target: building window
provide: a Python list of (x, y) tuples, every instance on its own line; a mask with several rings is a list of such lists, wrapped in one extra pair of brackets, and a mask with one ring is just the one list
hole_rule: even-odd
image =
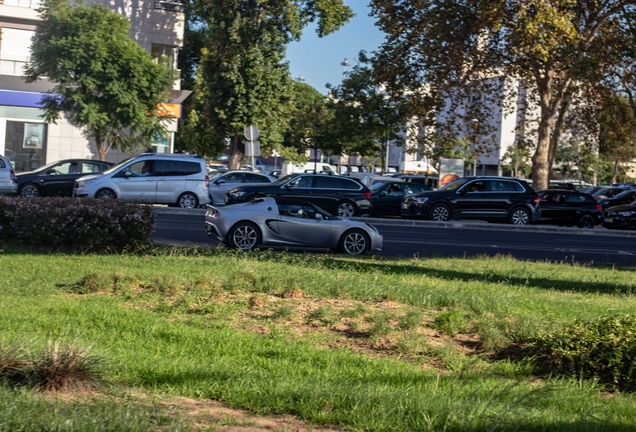
[(11, 162), (16, 172), (21, 172), (33, 170), (45, 164), (47, 124), (41, 123), (32, 123), (12, 121), (7, 121), (6, 125), (5, 148), (5, 155)]
[(158, 45), (153, 44), (151, 50), (151, 55), (155, 63), (164, 64), (170, 69), (174, 69), (174, 56), (175, 48), (170, 46)]
[(178, 0), (155, 0), (155, 9), (157, 9), (178, 12), (184, 12), (184, 5), (182, 1)]

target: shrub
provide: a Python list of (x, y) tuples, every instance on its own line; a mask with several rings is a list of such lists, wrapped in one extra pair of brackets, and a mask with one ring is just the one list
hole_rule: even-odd
[(446, 334), (452, 337), (459, 333), (462, 333), (466, 331), (467, 324), (463, 312), (459, 310), (449, 310), (447, 311), (441, 312), (435, 320), (434, 327), (441, 332)]
[(98, 372), (100, 361), (88, 353), (88, 349), (82, 348), (74, 342), (65, 347), (61, 346), (60, 341), (49, 341), (48, 346), (41, 354), (29, 359), (24, 346), (10, 345), (0, 349), (0, 380), (13, 387), (26, 387), (44, 391), (76, 389), (87, 389), (92, 388), (99, 383)]
[(88, 250), (121, 249), (150, 242), (150, 237), (155, 224), (153, 207), (115, 200), (103, 200), (56, 197), (25, 199), (17, 197), (0, 197), (0, 241), (10, 241), (15, 243), (50, 247), (67, 247)]
[(596, 377), (602, 381), (615, 387), (632, 390), (636, 389), (636, 317), (631, 315), (622, 316), (604, 315), (593, 321), (587, 322), (576, 320), (573, 325), (551, 333), (547, 333), (528, 340), (528, 348), (531, 353), (536, 355), (546, 369), (583, 378), (589, 378)]

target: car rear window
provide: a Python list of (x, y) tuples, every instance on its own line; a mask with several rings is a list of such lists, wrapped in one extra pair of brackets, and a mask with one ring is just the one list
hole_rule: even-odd
[(523, 192), (524, 190), (520, 184), (516, 182), (503, 180), (491, 180), (490, 183), (490, 190), (500, 192)]
[(245, 176), (245, 182), (248, 183), (270, 183), (270, 181), (267, 177), (260, 175), (248, 173), (246, 173)]

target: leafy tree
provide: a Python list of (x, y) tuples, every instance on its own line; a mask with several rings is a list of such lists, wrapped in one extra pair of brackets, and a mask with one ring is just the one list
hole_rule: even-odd
[(329, 151), (330, 142), (332, 137), (330, 128), (334, 117), (334, 112), (327, 103), (327, 98), (311, 86), (305, 83), (294, 81), (293, 86), (293, 103), (294, 107), (280, 154), (288, 161), (295, 162), (306, 162), (306, 151), (313, 148), (315, 154), (320, 149)]
[(394, 83), (393, 89), (407, 88), (412, 94), (414, 103), (423, 105), (425, 110), (443, 111), (448, 100), (452, 101), (450, 108), (465, 113), (467, 98), (484, 96), (492, 98), (484, 106), (493, 105), (493, 97), (502, 98), (504, 109), (516, 104), (520, 89), (527, 91), (529, 107), (538, 106), (537, 143), (532, 159), (533, 185), (546, 189), (556, 150), (573, 100), (585, 86), (591, 86), (600, 81), (604, 70), (610, 65), (623, 65), (633, 54), (625, 47), (629, 44), (627, 28), (636, 3), (632, 0), (619, 0), (603, 2), (560, 0), (506, 1), (478, 0), (471, 2), (458, 2), (451, 0), (414, 1), (410, 0), (372, 0), (373, 14), (379, 19), (378, 24), (388, 35), (377, 57), (376, 67), (386, 82)]
[(198, 76), (206, 92), (203, 112), (207, 122), (207, 126), (218, 142), (230, 138), (230, 149), (229, 168), (238, 168), (244, 156), (243, 131), (246, 126), (254, 123), (261, 131), (260, 143), (266, 149), (274, 148), (281, 143), (293, 110), (292, 97), (292, 83), (287, 64), (284, 60), (286, 47), (291, 41), (299, 40), (303, 27), (310, 22), (318, 20), (318, 34), (322, 36), (335, 31), (354, 15), (341, 0), (280, 0), (276, 1), (238, 0), (194, 0), (195, 10), (206, 29), (205, 51), (202, 56)]
[(53, 91), (42, 98), (44, 116), (47, 122), (55, 122), (61, 113), (65, 113), (72, 124), (85, 128), (89, 136), (94, 137), (101, 160), (105, 160), (106, 155), (113, 146), (125, 151), (149, 144), (166, 131), (161, 119), (158, 103), (168, 101), (168, 90), (172, 83), (173, 74), (163, 65), (154, 63), (149, 53), (129, 37), (129, 23), (127, 19), (97, 3), (87, 7), (83, 5), (71, 6), (67, 0), (49, 0), (42, 6), (41, 17), (33, 38), (31, 61), (26, 69), (26, 82), (32, 82), (45, 77), (55, 84)]
[(378, 80), (373, 70), (370, 66), (371, 62), (364, 52), (360, 52), (359, 62), (345, 78), (340, 86), (333, 87), (329, 86), (336, 108), (336, 114), (335, 118), (338, 124), (333, 126), (339, 130), (339, 135), (347, 138), (348, 145), (343, 147), (340, 151), (349, 152), (356, 152), (362, 155), (379, 159), (382, 169), (386, 166), (386, 149), (390, 142), (404, 146), (408, 131), (408, 116), (407, 105), (403, 97), (386, 92), (384, 83)]

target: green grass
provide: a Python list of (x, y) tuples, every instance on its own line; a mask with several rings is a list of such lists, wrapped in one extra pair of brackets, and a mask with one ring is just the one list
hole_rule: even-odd
[[(562, 327), (576, 318), (586, 320), (610, 311), (629, 314), (636, 310), (636, 280), (632, 271), (543, 263), (521, 262), (506, 258), (400, 260), (266, 252), (242, 253), (150, 248), (145, 255), (95, 255), (31, 254), (6, 249), (0, 256), (0, 334), (5, 342), (69, 337), (80, 342), (99, 358), (104, 379), (116, 388), (92, 400), (54, 401), (37, 394), (0, 387), (0, 430), (37, 430), (56, 415), (57, 430), (119, 430), (128, 417), (136, 419), (127, 430), (187, 430), (187, 420), (155, 403), (127, 403), (112, 394), (134, 387), (156, 395), (214, 399), (261, 414), (294, 414), (314, 424), (334, 424), (357, 430), (399, 431), (456, 430), (601, 430), (634, 431), (635, 398), (632, 394), (607, 393), (598, 384), (573, 378), (547, 377), (538, 380), (530, 359), (495, 360), (490, 356), (516, 339)], [(439, 317), (452, 330), (474, 332), (477, 346), (467, 351), (434, 324)], [(308, 299), (289, 298), (284, 294), (299, 289)], [(64, 420), (76, 425), (65, 429)], [(430, 331), (440, 335), (432, 341)]]

